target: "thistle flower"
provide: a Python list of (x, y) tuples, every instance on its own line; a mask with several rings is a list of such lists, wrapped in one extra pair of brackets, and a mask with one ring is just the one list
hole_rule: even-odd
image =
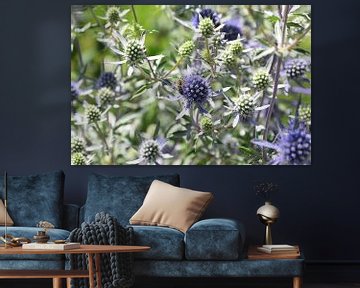
[(311, 107), (308, 105), (301, 105), (299, 108), (298, 115), (300, 120), (304, 122), (308, 125), (310, 126), (311, 124)]
[(100, 121), (101, 113), (98, 107), (94, 105), (89, 105), (86, 110), (85, 115), (86, 113), (86, 117), (89, 123), (94, 122)]
[(254, 86), (257, 90), (262, 90), (266, 89), (269, 85), (270, 83), (271, 77), (266, 71), (262, 70), (260, 70), (254, 74), (252, 81)]
[(106, 18), (109, 23), (113, 25), (116, 25), (120, 20), (120, 9), (116, 7), (109, 7), (106, 13)]
[(166, 143), (167, 142), (159, 139), (153, 140), (155, 139), (150, 139), (146, 140), (143, 140), (143, 141), (140, 146), (139, 153), (139, 158), (135, 160), (127, 162), (129, 163), (127, 164), (159, 164), (159, 161), (162, 159), (172, 158), (172, 155), (165, 153), (164, 152)]
[(285, 68), (287, 77), (292, 78), (298, 78), (304, 75), (307, 69), (308, 64), (307, 63), (305, 60), (301, 59), (295, 59), (290, 61), (289, 61), (285, 64)]
[(143, 62), (143, 61), (146, 57), (146, 50), (143, 42), (135, 39), (131, 39), (127, 44), (125, 50), (125, 56), (130, 64), (133, 65), (138, 64)]
[(229, 50), (225, 50), (222, 54), (222, 59), (223, 63), (227, 66), (231, 66), (230, 67), (235, 65), (236, 63), (236, 58), (234, 54), (235, 53), (233, 53)]
[(105, 105), (111, 102), (111, 100), (113, 100), (115, 96), (115, 92), (109, 88), (107, 87), (103, 87), (97, 91), (97, 95), (99, 99), (101, 106)]
[(209, 8), (204, 8), (206, 9), (203, 9), (198, 12), (194, 13), (192, 20), (192, 23), (195, 28), (198, 28), (200, 21), (200, 16), (203, 18), (207, 18), (211, 19), (212, 22), (214, 27), (216, 28), (216, 27), (220, 26), (220, 19), (217, 13), (213, 10)]
[(243, 46), (240, 40), (238, 39), (233, 41), (232, 41), (229, 46), (229, 50), (235, 55), (240, 55), (240, 54), (242, 51), (243, 50)]
[(84, 155), (82, 153), (78, 152), (73, 154), (72, 153), (71, 160), (71, 165), (86, 165), (86, 159)]
[(279, 133), (274, 143), (269, 142), (261, 140), (252, 140), (253, 143), (262, 147), (273, 149), (277, 152), (269, 164), (278, 165), (278, 164), (289, 165), (304, 165), (311, 164), (311, 135), (305, 123), (301, 121), (299, 123), (298, 119), (292, 119), (289, 124), (288, 128), (283, 128)]
[(199, 108), (202, 113), (208, 113), (202, 106), (210, 99), (211, 89), (207, 80), (201, 76), (196, 74), (191, 74), (184, 77), (181, 83), (179, 91), (182, 96), (185, 103), (185, 108), (190, 109), (194, 103)]
[(212, 131), (214, 126), (212, 119), (209, 117), (205, 116), (201, 118), (200, 122), (200, 126), (202, 130), (204, 133), (208, 133)]
[(239, 19), (232, 19), (228, 21), (227, 21), (220, 30), (223, 34), (225, 36), (223, 36), (226, 41), (232, 41), (237, 39), (241, 36), (241, 32), (240, 23)]
[(193, 52), (195, 48), (195, 43), (194, 45), (193, 41), (190, 40), (185, 42), (179, 47), (178, 52), (181, 57), (185, 57), (190, 56)]
[(255, 111), (261, 111), (268, 108), (269, 105), (258, 106), (257, 103), (258, 100), (261, 95), (261, 92), (259, 92), (254, 95), (249, 94), (248, 91), (251, 90), (247, 88), (243, 88), (243, 91), (235, 101), (231, 100), (230, 98), (225, 95), (225, 98), (228, 105), (225, 105), (225, 107), (228, 111), (225, 114), (225, 116), (232, 115), (234, 116), (232, 127), (234, 128), (239, 124), (240, 120), (247, 121), (252, 117)]
[(101, 88), (105, 87), (115, 90), (115, 89), (117, 85), (117, 80), (115, 75), (111, 72), (106, 72), (101, 74), (97, 81), (97, 85), (96, 86), (97, 88)]
[(84, 148), (84, 143), (83, 139), (78, 137), (75, 137), (71, 139), (71, 153), (82, 153), (84, 151), (85, 147)]
[(214, 25), (211, 19), (209, 18), (202, 18), (199, 23), (198, 29), (202, 36), (206, 38), (210, 38), (214, 33), (215, 29)]

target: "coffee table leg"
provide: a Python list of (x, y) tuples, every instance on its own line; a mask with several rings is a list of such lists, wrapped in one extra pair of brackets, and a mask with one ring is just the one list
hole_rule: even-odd
[(89, 288), (95, 288), (94, 277), (94, 265), (93, 258), (94, 254), (90, 253), (87, 254), (88, 258), (88, 263), (89, 279)]
[(301, 288), (302, 280), (302, 278), (300, 277), (293, 277), (293, 288)]
[(53, 288), (62, 288), (62, 279), (60, 278), (53, 278)]
[(101, 254), (97, 253), (95, 256), (95, 262), (96, 276), (97, 284), (97, 288), (102, 288), (101, 270)]
[(71, 278), (66, 278), (66, 284), (67, 286), (65, 287), (70, 288), (71, 288)]

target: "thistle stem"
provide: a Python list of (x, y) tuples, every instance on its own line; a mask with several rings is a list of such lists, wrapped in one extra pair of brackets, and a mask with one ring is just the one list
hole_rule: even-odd
[(102, 141), (103, 142), (106, 149), (108, 153), (109, 154), (110, 154), (110, 150), (106, 140), (105, 136), (98, 123), (96, 122), (95, 121), (95, 126), (98, 133)]
[(215, 72), (213, 66), (213, 62), (211, 58), (211, 55), (209, 47), (208, 39), (206, 37), (205, 40), (205, 46), (207, 54), (207, 55), (209, 59), (208, 59), (211, 70), (212, 76), (215, 77)]
[(147, 57), (146, 56), (146, 60), (150, 69), (152, 74), (155, 81), (158, 81), (158, 79), (155, 73), (151, 64), (151, 63)]
[[(276, 69), (274, 77), (274, 84), (272, 93), (272, 97), (268, 111), (266, 119), (265, 128), (263, 138), (264, 141), (267, 141), (269, 130), (270, 120), (273, 112), (277, 97), (277, 92), (280, 75), (280, 71), (282, 62), (282, 56), (278, 56), (276, 62), (277, 62)], [(287, 18), (289, 10), (290, 10), (289, 5), (286, 5), (284, 9), (283, 8), (282, 19), (282, 36), (281, 43), (279, 43), (279, 47), (282, 47), (285, 40), (286, 31), (286, 26)], [(267, 158), (267, 156), (264, 150), (263, 151), (263, 161), (266, 162)]]
[(293, 43), (288, 46), (287, 45), (287, 50), (289, 51), (293, 49), (298, 43), (301, 39), (305, 37), (307, 33), (311, 30), (311, 24), (310, 24), (299, 37), (295, 39)]
[(180, 57), (173, 67), (162, 77), (165, 78), (173, 71), (179, 66), (183, 59), (183, 57)]
[(136, 13), (134, 5), (131, 5), (131, 9), (134, 17), (135, 22), (138, 23), (138, 19)]

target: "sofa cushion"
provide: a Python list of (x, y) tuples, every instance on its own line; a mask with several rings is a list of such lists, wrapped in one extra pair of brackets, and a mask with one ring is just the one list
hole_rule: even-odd
[[(60, 260), (64, 259), (64, 255), (27, 255), (0, 255), (0, 260), (56, 260)], [(7, 233), (15, 237), (24, 237), (32, 240), (33, 236), (41, 229), (34, 227), (7, 227)], [(70, 233), (69, 231), (61, 229), (50, 229), (46, 232), (50, 237), (50, 241), (67, 239)], [(0, 235), (5, 235), (5, 228), (0, 226)]]
[(142, 204), (146, 194), (153, 180), (157, 179), (176, 186), (179, 186), (179, 175), (170, 175), (154, 176), (138, 177), (126, 176), (128, 177), (116, 176), (106, 176), (97, 174), (93, 174), (89, 176), (87, 197), (84, 209), (84, 221), (89, 222), (93, 221), (96, 213), (101, 212), (105, 212), (115, 217), (121, 225), (126, 226), (129, 222), (130, 217), (137, 211)]
[[(63, 205), (64, 173), (61, 170), (54, 172), (28, 176), (8, 176), (8, 211), (16, 226), (22, 226), (35, 227), (39, 221), (45, 220), (52, 223), (58, 228), (62, 227)], [(0, 195), (3, 195), (3, 185), (0, 185)], [(3, 183), (3, 176), (0, 176), (0, 183)]]
[(138, 211), (134, 214), (130, 220), (130, 224), (139, 225), (163, 226), (177, 229), (185, 233), (191, 225), (199, 219), (213, 198), (212, 193), (206, 192), (201, 192), (183, 188), (175, 187), (172, 185), (156, 180), (154, 180), (144, 200), (143, 204)]
[(207, 219), (195, 223), (187, 232), (185, 236), (185, 258), (189, 260), (233, 260), (238, 259), (242, 250), (245, 238), (245, 232), (243, 225), (234, 220), (228, 219)]
[(170, 228), (153, 226), (132, 226), (134, 230), (134, 245), (148, 246), (152, 247), (148, 252), (134, 253), (136, 259), (166, 260), (182, 260), (184, 257), (184, 234), (178, 230)]

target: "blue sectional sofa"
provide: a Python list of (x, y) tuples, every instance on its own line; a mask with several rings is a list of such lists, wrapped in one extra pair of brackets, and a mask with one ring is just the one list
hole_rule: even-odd
[[(185, 234), (175, 229), (155, 226), (137, 226), (133, 225), (136, 245), (147, 245), (151, 247), (150, 251), (142, 253), (135, 253), (135, 274), (139, 276), (162, 277), (297, 277), (302, 275), (303, 265), (303, 259), (281, 260), (246, 260), (245, 240), (246, 238), (244, 226), (239, 221), (231, 219), (204, 219), (194, 224)], [(179, 175), (165, 175), (153, 177), (130, 177), (108, 176), (93, 174), (89, 176), (87, 200), (80, 211), (80, 221), (92, 221), (94, 216), (98, 212), (104, 211), (115, 216), (120, 223), (127, 226), (131, 217), (140, 207), (153, 180), (156, 179), (177, 186), (181, 185)]]
[[(196, 222), (185, 234), (175, 229), (155, 226), (134, 226), (135, 244), (151, 246), (151, 250), (143, 253), (135, 253), (135, 275), (139, 276), (162, 277), (297, 277), (302, 275), (303, 259), (285, 260), (259, 260), (255, 261), (246, 259), (245, 238), (245, 230), (242, 224), (236, 220), (228, 219), (206, 219)], [(36, 223), (41, 220), (46, 220), (55, 224), (56, 228), (49, 231), (51, 239), (63, 239), (67, 238), (71, 229), (78, 227), (84, 221), (89, 222), (93, 220), (96, 213), (104, 211), (116, 217), (120, 224), (127, 226), (131, 217), (140, 207), (153, 180), (156, 179), (177, 186), (181, 185), (179, 175), (166, 175), (150, 177), (130, 177), (108, 176), (93, 174), (89, 176), (87, 198), (85, 203), (79, 210), (76, 205), (63, 205), (63, 196), (64, 176), (62, 171), (26, 177), (13, 177), (9, 179), (9, 213), (15, 223), (14, 227), (9, 228), (8, 232), (14, 235), (31, 238), (40, 229), (35, 227)], [(64, 269), (64, 258), (60, 256), (38, 255), (28, 255), (12, 256), (0, 255), (0, 269)], [(0, 234), (5, 230), (0, 226)]]

